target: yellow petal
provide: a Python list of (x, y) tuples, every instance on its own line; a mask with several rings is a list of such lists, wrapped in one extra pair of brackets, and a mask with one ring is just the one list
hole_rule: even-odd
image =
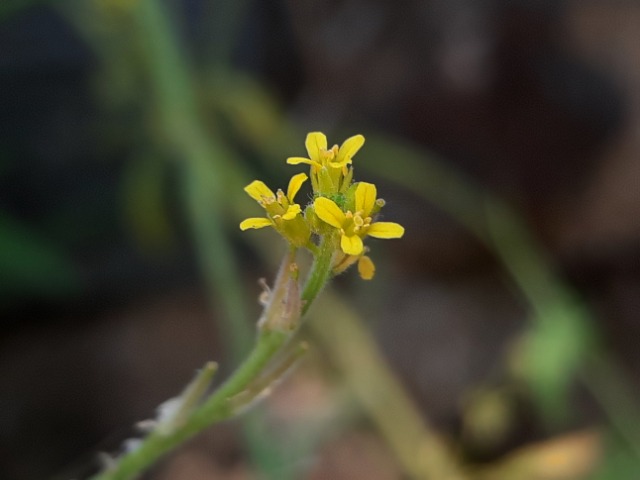
[(321, 152), (327, 149), (327, 138), (323, 133), (319, 132), (312, 132), (307, 135), (305, 143), (306, 148), (310, 158), (312, 160), (319, 163), (321, 162)]
[(259, 202), (261, 202), (265, 198), (275, 198), (275, 194), (262, 181), (256, 180), (245, 187), (244, 189), (250, 197)]
[(295, 196), (298, 192), (303, 184), (309, 177), (304, 173), (299, 173), (301, 174), (294, 175), (290, 180), (288, 187), (287, 193), (287, 197), (290, 202), (293, 202)]
[(342, 168), (346, 167), (349, 163), (351, 163), (350, 159), (345, 159), (344, 161), (334, 162), (329, 162), (329, 165), (334, 168)]
[(400, 238), (404, 235), (405, 228), (400, 225), (396, 223), (390, 222), (377, 222), (372, 224), (367, 231), (367, 235), (377, 238), (385, 239)]
[(336, 257), (334, 261), (334, 265), (332, 271), (334, 275), (338, 275), (344, 272), (352, 265), (358, 261), (359, 257), (355, 256), (347, 255), (340, 251), (340, 255), (336, 255)]
[(291, 220), (297, 216), (300, 212), (301, 214), (301, 209), (300, 205), (296, 204), (294, 204), (289, 206), (286, 213), (282, 215), (282, 219), (287, 220)]
[(338, 158), (338, 163), (345, 164), (350, 163), (351, 159), (360, 149), (363, 145), (365, 141), (364, 136), (360, 135), (356, 135), (349, 138), (343, 142), (339, 149)]
[(362, 239), (357, 235), (348, 236), (346, 235), (342, 235), (341, 240), (341, 248), (343, 252), (349, 255), (359, 255), (362, 253), (364, 248)]
[(320, 164), (311, 160), (307, 158), (301, 157), (290, 157), (285, 161), (289, 164), (293, 165), (302, 164), (306, 164), (313, 165), (318, 167), (322, 166)]
[(325, 197), (318, 197), (314, 202), (314, 211), (319, 218), (326, 223), (336, 228), (341, 228), (346, 219), (345, 215), (335, 202)]
[(363, 212), (363, 216), (365, 217), (369, 216), (375, 204), (377, 192), (376, 186), (374, 184), (363, 182), (359, 182), (355, 194), (355, 208), (357, 212)]
[(258, 218), (248, 218), (241, 222), (240, 227), (241, 230), (244, 231), (248, 229), (258, 229), (263, 228), (268, 226), (272, 226), (272, 222), (269, 219), (262, 217)]
[(370, 280), (374, 277), (375, 273), (375, 266), (372, 260), (367, 256), (361, 256), (358, 261), (358, 271), (362, 279), (366, 280)]

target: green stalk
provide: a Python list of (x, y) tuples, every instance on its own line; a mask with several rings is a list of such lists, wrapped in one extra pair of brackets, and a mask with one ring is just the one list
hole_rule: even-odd
[[(236, 412), (230, 399), (247, 390), (255, 380), (259, 378), (270, 363), (283, 350), (293, 333), (277, 331), (266, 331), (261, 333), (254, 348), (246, 359), (237, 369), (202, 405), (191, 412), (182, 424), (170, 432), (162, 434), (155, 432), (146, 437), (138, 448), (126, 454), (117, 461), (116, 465), (109, 470), (92, 477), (92, 480), (128, 480), (143, 472), (163, 455), (215, 423), (232, 417)], [(315, 258), (301, 297), (304, 302), (303, 314), (307, 311), (331, 277), (331, 263), (333, 252), (331, 239), (323, 239), (318, 254)]]
[(332, 237), (324, 236), (319, 246), (318, 253), (315, 257), (312, 267), (301, 295), (301, 299), (303, 303), (301, 315), (303, 317), (307, 312), (313, 302), (328, 282), (330, 278), (334, 250), (334, 243)]

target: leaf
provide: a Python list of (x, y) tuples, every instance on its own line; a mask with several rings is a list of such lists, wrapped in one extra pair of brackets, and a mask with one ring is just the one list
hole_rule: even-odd
[(59, 250), (45, 239), (0, 211), (0, 294), (41, 294), (47, 296), (67, 295), (77, 290), (78, 286), (78, 279), (72, 262)]
[(535, 399), (538, 403), (545, 418), (556, 423), (567, 414), (568, 399), (569, 391), (578, 370), (581, 366), (592, 343), (593, 333), (590, 325), (583, 320), (588, 317), (582, 306), (563, 302), (547, 309), (533, 326), (526, 341), (523, 356), (522, 374), (531, 387)]

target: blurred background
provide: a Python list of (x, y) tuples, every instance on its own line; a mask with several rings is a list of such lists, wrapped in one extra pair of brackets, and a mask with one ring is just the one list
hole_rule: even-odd
[(144, 477), (151, 479), (446, 479), (452, 470), (465, 479), (637, 479), (640, 471), (640, 405), (636, 402), (640, 370), (640, 10), (638, 2), (492, 0), (407, 1), (89, 0), (1, 0), (0, 11), (0, 478), (11, 480), (87, 478), (140, 437), (133, 424), (154, 416), (157, 405), (178, 393), (207, 360), (219, 361), (223, 379), (251, 347), (259, 311), (257, 278), (272, 278), (285, 245), (273, 231), (238, 232), (239, 221), (260, 211), (241, 188), (258, 177), (277, 189), (302, 169), (285, 165), (286, 156), (303, 156), (306, 132), (323, 130), (331, 145), (360, 132), (367, 142), (354, 161), (356, 179), (374, 182), (387, 202), (384, 217), (407, 227), (403, 240), (370, 243), (378, 274), (365, 283), (352, 271), (336, 279), (302, 333), (312, 348), (297, 370), (265, 402), (243, 418), (217, 425), (163, 460)]

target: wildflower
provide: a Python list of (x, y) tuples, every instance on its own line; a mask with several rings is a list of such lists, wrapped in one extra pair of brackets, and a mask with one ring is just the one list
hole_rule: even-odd
[[(355, 196), (355, 213), (348, 209), (345, 213), (331, 198), (319, 197), (314, 201), (315, 214), (324, 222), (337, 229), (340, 234), (340, 248), (346, 255), (359, 256), (364, 252), (363, 238), (367, 236), (384, 239), (401, 238), (404, 233), (404, 229), (401, 225), (391, 222), (372, 222), (371, 214), (380, 203), (376, 198), (377, 192), (375, 185), (361, 181), (356, 187)], [(371, 270), (364, 266), (364, 270)]]
[(244, 189), (250, 197), (257, 201), (266, 211), (266, 217), (249, 218), (240, 223), (240, 230), (257, 229), (272, 226), (291, 243), (298, 247), (307, 246), (311, 234), (309, 228), (301, 214), (302, 210), (300, 205), (294, 202), (295, 197), (302, 185), (308, 178), (306, 174), (302, 173), (293, 176), (289, 183), (286, 196), (280, 189), (275, 193), (261, 181), (256, 180), (247, 185)]
[(352, 169), (348, 166), (352, 164), (352, 158), (364, 144), (365, 140), (362, 135), (357, 135), (347, 138), (339, 148), (336, 144), (328, 150), (327, 137), (322, 132), (312, 132), (307, 135), (305, 144), (309, 158), (301, 157), (291, 157), (287, 159), (287, 163), (292, 165), (307, 164), (311, 165), (311, 180), (314, 192), (326, 194), (344, 192), (350, 185), (353, 173)]
[[(307, 135), (305, 142), (308, 157), (291, 157), (286, 160), (290, 165), (307, 164), (310, 168), (310, 175), (298, 174), (291, 178), (286, 196), (280, 189), (275, 193), (262, 182), (257, 180), (245, 187), (245, 191), (265, 209), (267, 217), (246, 219), (239, 225), (242, 230), (272, 226), (294, 247), (306, 247), (316, 256), (323, 237), (328, 237), (332, 250), (331, 270), (333, 275), (338, 275), (357, 263), (360, 276), (367, 281), (375, 276), (375, 267), (363, 242), (367, 236), (386, 239), (399, 238), (404, 235), (404, 227), (394, 222), (378, 222), (372, 221), (385, 203), (383, 199), (378, 199), (376, 186), (366, 182), (353, 183), (353, 156), (364, 146), (365, 138), (361, 135), (355, 135), (344, 141), (341, 146), (335, 145), (329, 149), (326, 136), (320, 132), (312, 132)], [(310, 177), (315, 200), (305, 208), (294, 202), (294, 198), (301, 186)]]

